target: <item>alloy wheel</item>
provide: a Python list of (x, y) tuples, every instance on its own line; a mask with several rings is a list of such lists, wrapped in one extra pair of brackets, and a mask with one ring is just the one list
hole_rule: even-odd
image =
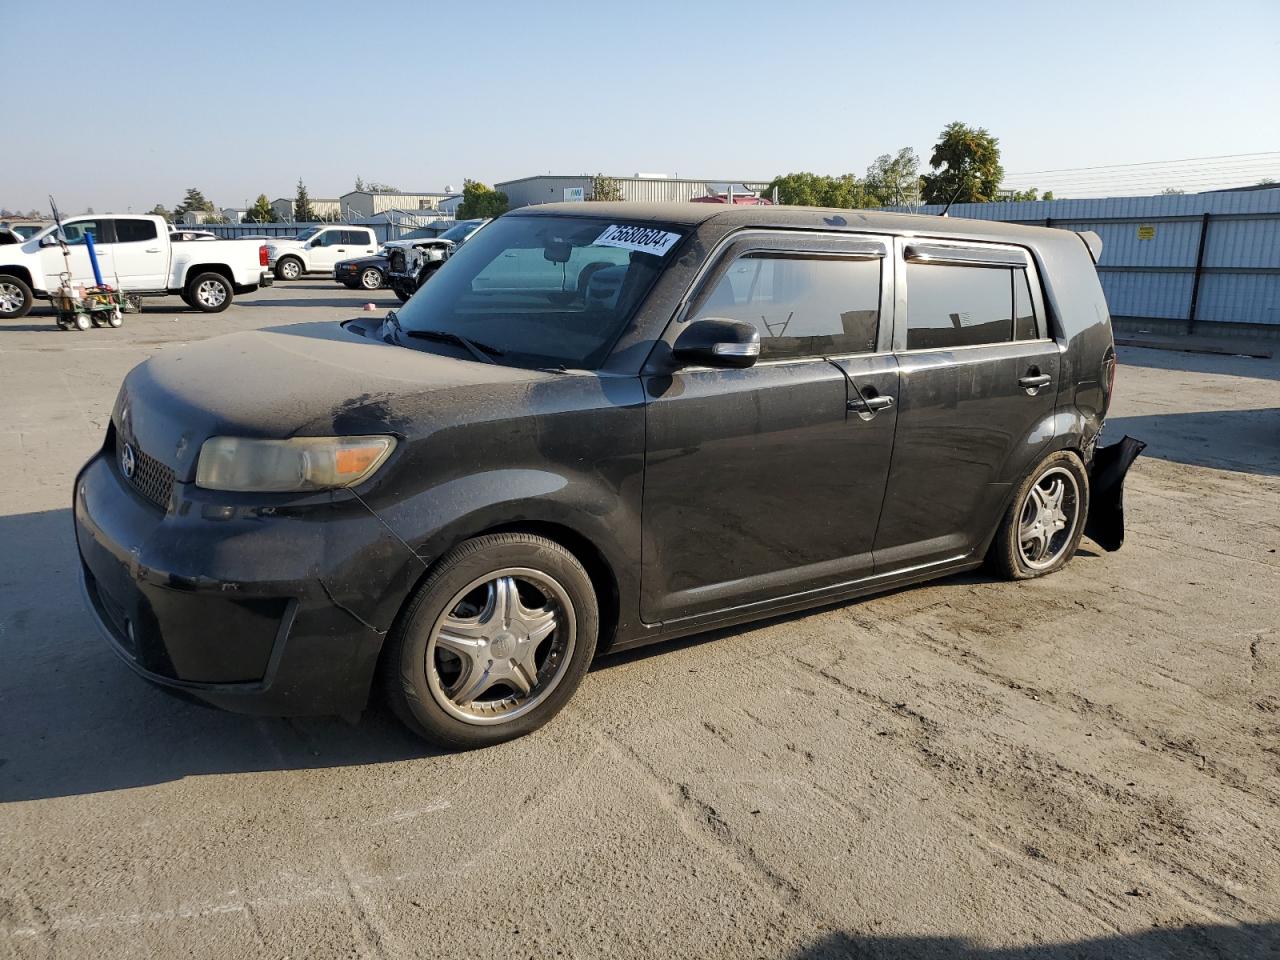
[(1072, 541), (1079, 518), (1080, 497), (1078, 483), (1072, 472), (1062, 467), (1051, 467), (1038, 478), (1027, 495), (1019, 514), (1018, 537), (1018, 549), (1021, 560), (1031, 569), (1040, 570), (1052, 566), (1061, 556)]
[(361, 275), (361, 283), (364, 288), (368, 290), (372, 290), (379, 289), (382, 285), (382, 276), (381, 272), (374, 268), (368, 268)]
[(478, 578), (454, 595), (432, 628), (425, 655), (426, 680), (433, 697), (448, 714), (469, 724), (492, 725), (510, 721), (531, 711), (557, 688), (569, 667), (576, 640), (576, 617), (567, 590), (549, 575), (529, 568), (505, 568)]
[(284, 262), (281, 266), (281, 273), (284, 278), (288, 280), (296, 280), (299, 276), (301, 271), (296, 261), (289, 259)]
[(24, 305), (25, 298), (21, 290), (14, 284), (6, 282), (0, 282), (0, 313), (6, 314), (15, 313)]
[(227, 295), (226, 287), (218, 281), (207, 280), (200, 283), (196, 289), (196, 299), (205, 306), (212, 308), (220, 306), (225, 302)]

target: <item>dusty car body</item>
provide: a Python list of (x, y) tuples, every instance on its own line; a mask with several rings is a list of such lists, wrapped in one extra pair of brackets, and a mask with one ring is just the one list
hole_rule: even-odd
[[(505, 215), (466, 244), (396, 317), (355, 319), (316, 336), (281, 327), (172, 348), (135, 368), (122, 385), (103, 446), (76, 477), (73, 507), (87, 598), (112, 647), (144, 678), (230, 709), (277, 714), (358, 713), (378, 684), (415, 731), (447, 744), (475, 746), (533, 730), (564, 704), (593, 655), (912, 584), (991, 562), (1014, 579), (1051, 572), (1069, 560), (1091, 513), (1106, 512), (1107, 547), (1114, 547), (1123, 469), (1110, 457), (1107, 493), (1090, 501), (1088, 475), (1110, 399), (1115, 363), (1109, 317), (1094, 265), (1096, 236), (1000, 223), (802, 208), (574, 203), (533, 207)], [(351, 481), (275, 493), (245, 478), (312, 443), (325, 453), (334, 443), (353, 443), (373, 469)]]

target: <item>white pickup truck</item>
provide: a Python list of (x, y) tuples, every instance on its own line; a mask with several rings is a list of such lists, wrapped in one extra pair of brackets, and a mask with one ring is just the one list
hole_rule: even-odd
[(378, 247), (377, 239), (372, 228), (346, 225), (314, 226), (306, 229), (293, 238), (272, 239), (267, 246), (269, 262), (278, 279), (294, 281), (306, 273), (332, 273), (338, 261), (375, 253)]
[(103, 282), (134, 296), (180, 295), (191, 308), (212, 314), (227, 308), (236, 293), (249, 292), (274, 281), (267, 267), (267, 248), (258, 241), (225, 240), (201, 243), (173, 243), (166, 222), (156, 215), (87, 215), (63, 220), (60, 243), (57, 228), (51, 225), (20, 244), (0, 244), (0, 320), (23, 317), (31, 308), (35, 297), (47, 299), (60, 286), (62, 273), (69, 272), (72, 285), (95, 283), (84, 236), (92, 234)]

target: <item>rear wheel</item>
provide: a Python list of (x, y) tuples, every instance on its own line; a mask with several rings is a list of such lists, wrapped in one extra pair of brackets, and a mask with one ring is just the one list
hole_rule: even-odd
[(1058, 451), (1042, 461), (1020, 486), (1002, 521), (990, 550), (989, 559), (995, 568), (1006, 577), (1017, 580), (1038, 577), (1058, 570), (1074, 556), (1082, 536), (1089, 506), (1088, 476), (1080, 459), (1070, 451)]
[(376, 290), (381, 288), (383, 284), (383, 275), (382, 271), (375, 267), (368, 267), (363, 270), (360, 276), (360, 285), (367, 290)]
[(303, 263), (295, 257), (290, 257), (281, 258), (277, 263), (275, 269), (276, 278), (291, 281), (299, 279), (303, 273)]
[(0, 275), (0, 319), (17, 319), (23, 317), (30, 311), (33, 301), (33, 293), (28, 284), (19, 277), (11, 275)]
[(415, 594), (387, 642), (382, 668), (384, 688), (397, 715), (418, 735), (448, 748), (465, 749), (495, 744), (532, 732), (553, 717), (572, 696), (594, 655), (598, 630), (598, 606), (590, 578), (575, 557), (559, 544), (538, 536), (517, 533), (487, 535), (465, 542), (446, 555)]
[(222, 275), (210, 272), (198, 275), (190, 281), (186, 289), (186, 300), (197, 310), (208, 313), (221, 312), (229, 306), (233, 298), (233, 290), (229, 281)]

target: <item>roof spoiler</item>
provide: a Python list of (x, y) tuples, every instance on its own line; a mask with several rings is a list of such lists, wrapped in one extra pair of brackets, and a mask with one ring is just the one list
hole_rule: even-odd
[(1099, 262), (1103, 246), (1101, 238), (1096, 232), (1090, 231), (1076, 231), (1078, 235), (1088, 250), (1095, 265)]

